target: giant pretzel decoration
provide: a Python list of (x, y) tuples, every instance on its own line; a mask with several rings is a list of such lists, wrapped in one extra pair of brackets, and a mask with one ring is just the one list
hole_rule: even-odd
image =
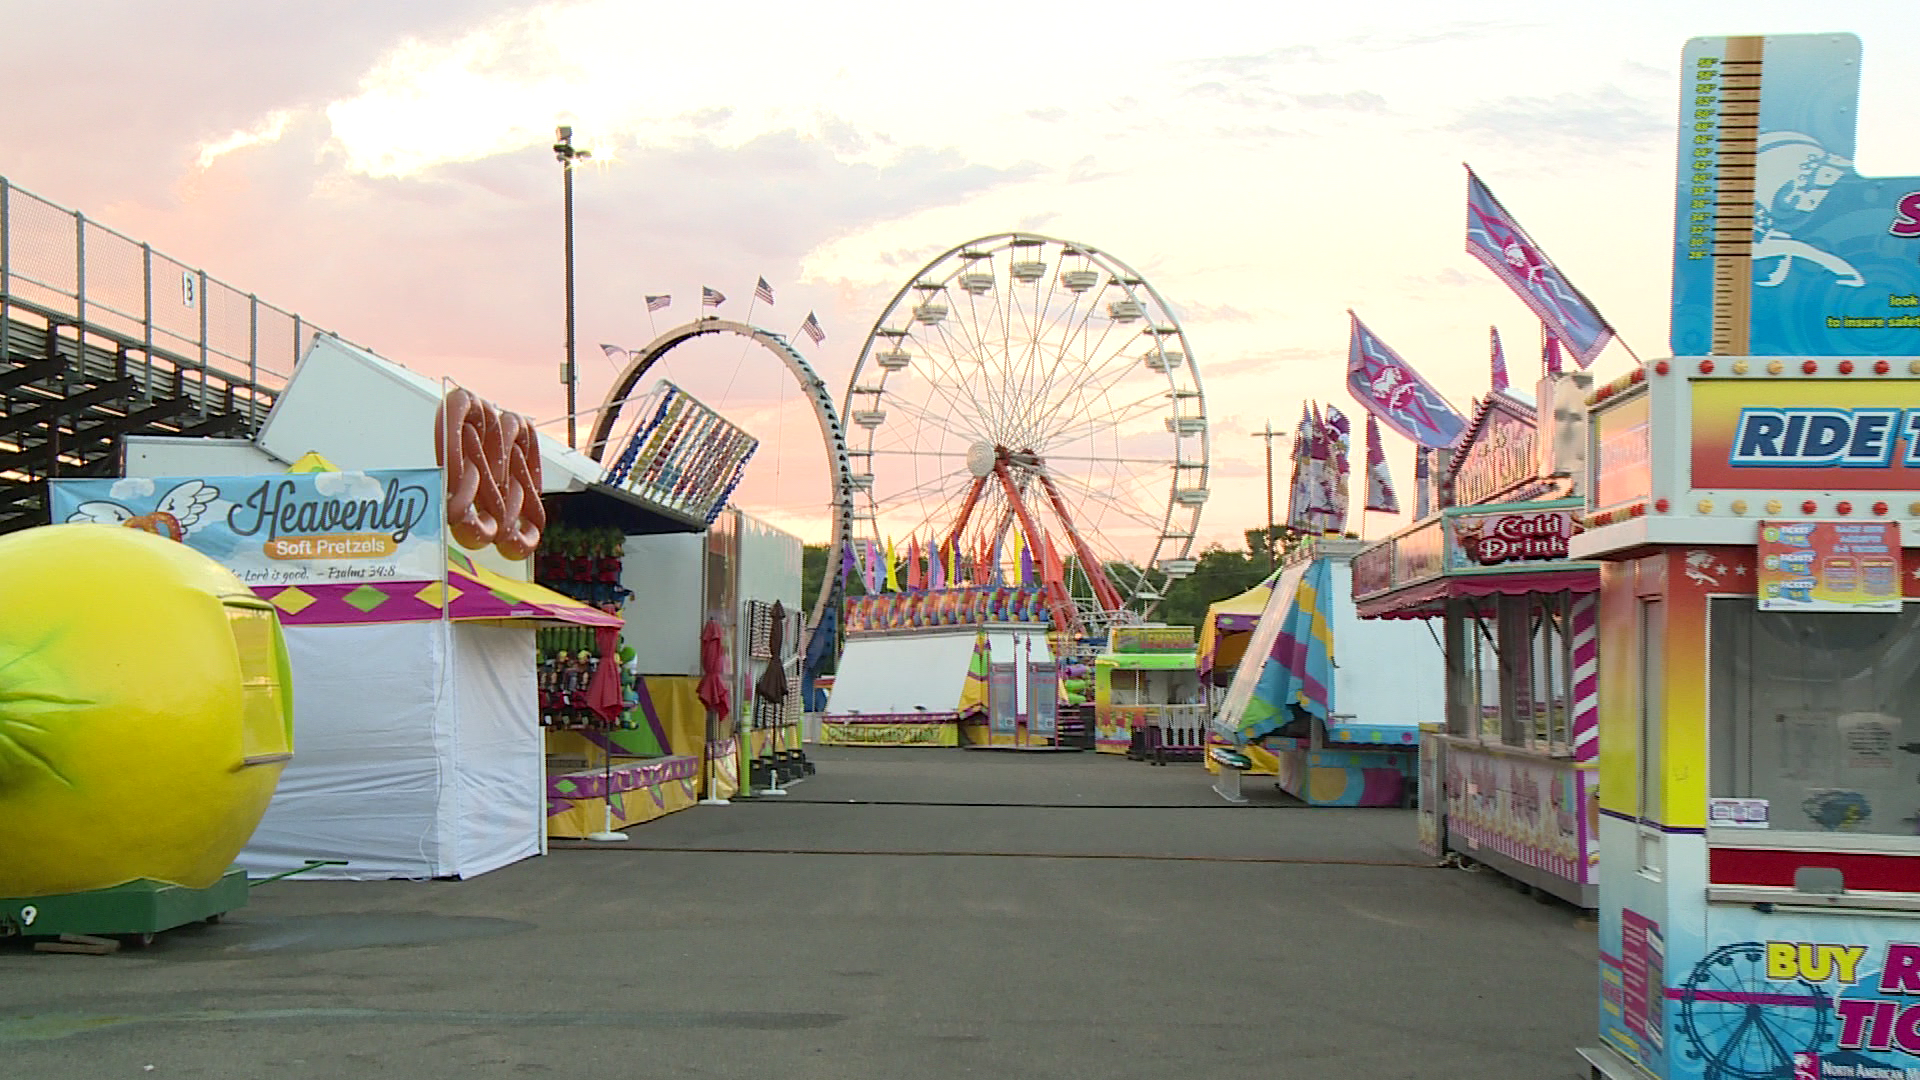
[(493, 546), (508, 560), (526, 560), (538, 547), (547, 518), (541, 499), (541, 457), (531, 419), (522, 415), (501, 410), (461, 388), (448, 391), (437, 413), (435, 427), (436, 462), (447, 472), (447, 517), (449, 533), (462, 547), (477, 551)]

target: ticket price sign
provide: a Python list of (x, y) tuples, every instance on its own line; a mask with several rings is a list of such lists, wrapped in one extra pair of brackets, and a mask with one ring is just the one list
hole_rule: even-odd
[(1761, 523), (1757, 571), (1757, 600), (1760, 610), (1816, 612), (1898, 612), (1901, 608), (1901, 544), (1897, 522), (1789, 522), (1769, 521)]

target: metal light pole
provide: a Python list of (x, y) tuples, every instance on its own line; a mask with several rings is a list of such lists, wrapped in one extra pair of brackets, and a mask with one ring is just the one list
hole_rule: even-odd
[(553, 150), (563, 170), (565, 317), (565, 358), (562, 370), (562, 381), (566, 388), (566, 420), (567, 444), (571, 449), (577, 446), (576, 423), (577, 370), (576, 363), (573, 214), (573, 189), (572, 174), (575, 162), (592, 158), (589, 150), (575, 148), (571, 141), (573, 132), (571, 126), (559, 126)]
[(1284, 437), (1284, 433), (1274, 431), (1268, 419), (1262, 431), (1253, 433), (1253, 437), (1262, 438), (1265, 444), (1265, 465), (1267, 521), (1265, 536), (1268, 549), (1270, 571), (1277, 567), (1277, 553), (1275, 541), (1274, 481), (1273, 468), (1273, 438)]

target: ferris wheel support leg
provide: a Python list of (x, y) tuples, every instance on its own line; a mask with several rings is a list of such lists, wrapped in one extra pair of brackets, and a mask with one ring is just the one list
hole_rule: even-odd
[[(1063, 632), (1074, 632), (1078, 623), (1077, 612), (1063, 582), (1053, 576), (1043, 563), (1041, 569), (1045, 591), (1052, 609), (1056, 628)], [(1021, 497), (1004, 462), (996, 462), (992, 474), (998, 478), (1007, 495), (1011, 512), (1018, 516), (1029, 543), (1039, 543), (1042, 536), (1030, 511)]]
[(957, 547), (961, 535), (968, 523), (982, 493), (987, 477), (983, 475), (974, 478), (967, 495), (961, 507), (955, 524), (948, 534), (948, 546)]
[(1082, 571), (1086, 573), (1101, 604), (1109, 611), (1121, 611), (1124, 607), (1124, 603), (1106, 575), (1104, 567), (1082, 538), (1065, 503), (1051, 477), (1045, 470), (1036, 473), (1066, 531), (1081, 564)]

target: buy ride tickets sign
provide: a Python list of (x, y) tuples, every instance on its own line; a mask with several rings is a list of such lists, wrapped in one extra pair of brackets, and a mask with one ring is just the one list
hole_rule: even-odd
[(145, 530), (183, 542), (222, 564), (249, 586), (443, 580), (445, 573), (443, 482), (439, 470), (374, 470), (224, 477), (55, 480), (50, 484), (53, 522), (98, 522)]
[(1758, 605), (1762, 611), (1900, 611), (1902, 599), (1902, 555), (1898, 522), (1786, 522), (1761, 522), (1757, 573)]
[(1703, 490), (1920, 491), (1920, 380), (1851, 379), (1797, 379), (1761, 382), (1750, 379), (1695, 380), (1692, 384), (1691, 487)]

